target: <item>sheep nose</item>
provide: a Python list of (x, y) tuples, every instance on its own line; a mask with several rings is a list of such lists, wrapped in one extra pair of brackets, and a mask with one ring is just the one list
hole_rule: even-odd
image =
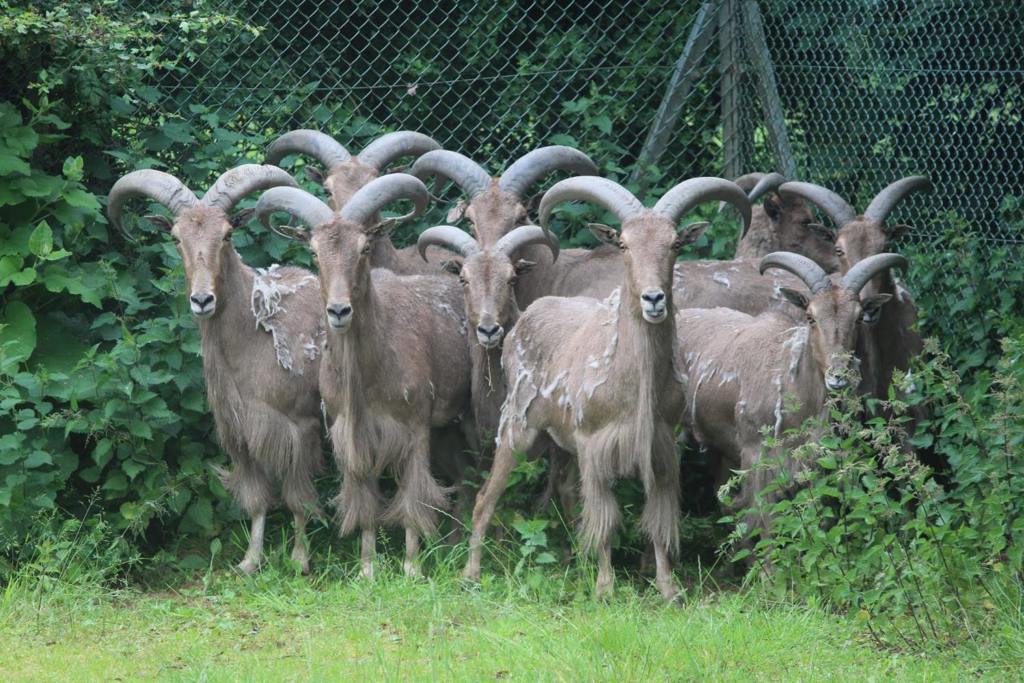
[(480, 324), (477, 329), (480, 334), (487, 337), (491, 337), (497, 334), (500, 330), (500, 326), (496, 324), (492, 324), (488, 325), (484, 324)]
[(653, 305), (656, 305), (664, 301), (665, 295), (663, 291), (659, 289), (655, 290), (648, 290), (641, 294), (641, 298), (645, 301)]
[(201, 309), (204, 308), (209, 304), (213, 302), (215, 297), (212, 293), (202, 293), (198, 294), (193, 294), (189, 297), (191, 302)]
[(328, 314), (337, 318), (342, 318), (346, 317), (352, 313), (352, 307), (348, 304), (332, 304), (327, 307)]

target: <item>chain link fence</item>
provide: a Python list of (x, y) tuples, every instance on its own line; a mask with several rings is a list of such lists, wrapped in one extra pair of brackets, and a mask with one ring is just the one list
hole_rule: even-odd
[[(910, 173), (930, 175), (937, 189), (930, 195), (910, 197), (890, 219), (913, 225), (900, 250), (930, 249), (957, 263), (950, 240), (970, 238), (982, 266), (967, 278), (914, 277), (915, 293), (935, 302), (960, 296), (995, 296), (994, 287), (1008, 288), (1012, 299), (1024, 301), (1024, 284), (1003, 265), (1020, 257), (1024, 228), (1024, 127), (1021, 106), (1024, 83), (1024, 5), (1004, 0), (760, 0), (601, 2), (597, 0), (502, 0), (490, 3), (293, 0), (194, 1), (195, 8), (232, 17), (219, 28), (222, 40), (197, 44), (187, 20), (176, 22), (163, 36), (170, 50), (188, 50), (184, 65), (160, 75), (160, 89), (174, 111), (194, 120), (211, 110), (245, 131), (270, 134), (301, 127), (321, 128), (355, 149), (383, 131), (409, 128), (430, 134), (445, 146), (468, 154), (496, 173), (520, 155), (542, 144), (571, 143), (590, 153), (606, 172), (644, 185), (704, 174), (733, 176), (752, 170), (773, 170), (831, 187), (861, 209), (887, 184)], [(126, 4), (147, 11), (181, 11), (182, 0)]]

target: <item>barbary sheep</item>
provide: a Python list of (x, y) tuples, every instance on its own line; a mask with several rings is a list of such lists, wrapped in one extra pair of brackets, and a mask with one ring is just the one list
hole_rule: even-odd
[[(822, 268), (803, 255), (781, 252), (764, 256), (759, 269), (781, 268), (799, 277), (810, 291), (810, 297), (796, 290), (785, 288), (781, 294), (806, 313), (804, 323), (795, 323), (788, 317), (771, 311), (754, 316), (728, 309), (682, 309), (675, 315), (681, 364), (688, 378), (683, 424), (688, 434), (707, 450), (717, 466), (718, 485), (724, 484), (732, 470), (752, 470), (732, 509), (751, 508), (755, 496), (774, 476), (773, 472), (753, 467), (762, 458), (762, 428), (769, 427), (777, 439), (809, 417), (820, 417), (829, 392), (845, 389), (858, 364), (854, 354), (860, 319), (874, 315), (891, 298), (889, 294), (859, 294), (869, 280), (879, 273), (907, 263), (903, 257), (893, 254), (876, 254), (858, 264), (844, 276), (826, 274)], [(797, 408), (787, 411), (789, 396), (796, 400)], [(754, 531), (753, 517), (747, 523), (750, 531)]]
[[(261, 221), (277, 210), (285, 211), (313, 227), (308, 241), (319, 262), (323, 312), (328, 324), (326, 350), (320, 373), (320, 390), (330, 422), (329, 431), (336, 461), (345, 478), (335, 502), (342, 535), (360, 528), (362, 574), (372, 578), (378, 523), (400, 524), (406, 531), (405, 573), (418, 574), (416, 562), (421, 535), (431, 534), (437, 526), (437, 510), (446, 506), (446, 493), (430, 473), (431, 433), (468, 414), (470, 367), (460, 286), (451, 276), (401, 276), (385, 269), (371, 268), (370, 257), (376, 240), (385, 239), (395, 221), (378, 222), (379, 209), (402, 198), (413, 202), (415, 216), (426, 208), (429, 198), (425, 185), (410, 175), (396, 173), (375, 179), (355, 193), (337, 213), (312, 195), (296, 188), (275, 188), (263, 193), (256, 207)], [(382, 515), (378, 479), (386, 468), (394, 473), (399, 489)]]
[(485, 531), (515, 461), (514, 453), (526, 451), (541, 432), (547, 432), (559, 446), (576, 455), (581, 475), (583, 504), (582, 529), (585, 545), (597, 549), (599, 568), (595, 594), (605, 596), (612, 590), (611, 539), (620, 517), (611, 487), (615, 479), (636, 475), (643, 483), (647, 499), (641, 520), (654, 545), (657, 570), (656, 585), (667, 600), (676, 594), (669, 557), (678, 545), (679, 485), (673, 430), (683, 405), (683, 382), (673, 363), (676, 343), (671, 269), (679, 250), (704, 228), (676, 232), (678, 219), (702, 201), (729, 200), (749, 221), (750, 209), (744, 192), (729, 180), (701, 177), (680, 183), (664, 195), (652, 210), (644, 207), (631, 193), (612, 181), (594, 176), (560, 181), (542, 197), (539, 222), (546, 227), (555, 205), (578, 198), (596, 203), (616, 215), (623, 224), (617, 245), (626, 264), (621, 286), (606, 299), (544, 297), (532, 303), (506, 338), (502, 361), (509, 392), (502, 410), (494, 467), (475, 504), (469, 558), (463, 575), (478, 580)]
[[(780, 186), (780, 192), (799, 196), (819, 207), (835, 224), (838, 230), (835, 243), (840, 273), (847, 272), (858, 263), (873, 255), (885, 252), (893, 240), (897, 239), (907, 227), (887, 225), (886, 219), (899, 202), (912, 193), (932, 190), (931, 182), (924, 176), (909, 176), (892, 183), (876, 195), (863, 214), (859, 215), (848, 203), (831, 190), (810, 183), (788, 182)], [(916, 307), (909, 293), (888, 270), (879, 271), (865, 287), (868, 294), (888, 294), (895, 299), (881, 310), (877, 319), (869, 319), (870, 335), (866, 335), (863, 354), (869, 358), (873, 373), (863, 378), (861, 389), (863, 393), (887, 400), (894, 370), (908, 371), (911, 360), (923, 350), (923, 341), (915, 329), (917, 318)]]
[[(736, 184), (746, 191), (753, 208), (750, 227), (742, 233), (735, 254), (735, 259), (756, 259), (777, 251), (787, 251), (804, 255), (817, 263), (827, 272), (835, 272), (839, 266), (834, 248), (835, 235), (823, 225), (814, 221), (814, 217), (805, 203), (800, 197), (780, 192), (779, 187), (787, 181), (780, 173), (749, 173), (735, 179)], [(760, 204), (753, 204), (763, 196), (765, 200)]]
[(310, 568), (305, 532), (307, 514), (319, 510), (313, 480), (323, 467), (320, 406), (317, 382), (322, 331), (317, 277), (304, 269), (290, 267), (255, 270), (244, 263), (231, 244), (231, 231), (248, 220), (251, 210), (228, 216), (233, 206), (248, 193), (272, 187), (296, 185), (290, 174), (271, 166), (243, 165), (223, 173), (200, 200), (174, 176), (155, 170), (134, 171), (116, 182), (109, 194), (108, 214), (113, 224), (119, 225), (125, 202), (140, 195), (165, 205), (174, 216), (173, 221), (158, 215), (149, 220), (172, 234), (184, 265), (191, 311), (198, 321), (202, 338), (202, 357), (208, 400), (222, 447), (228, 452), (232, 470), (219, 472), (222, 481), (251, 520), (250, 542), (239, 569), (250, 574), (261, 564), (266, 514), (273, 504), (278, 486), (285, 504), (294, 516), (295, 539), (292, 557), (305, 574)]
[[(336, 210), (343, 206), (355, 192), (380, 175), (393, 161), (406, 156), (417, 157), (428, 152), (441, 149), (441, 145), (426, 135), (412, 131), (401, 131), (385, 134), (373, 141), (357, 155), (353, 156), (339, 143), (328, 135), (315, 130), (299, 129), (282, 135), (266, 149), (266, 162), (277, 165), (288, 154), (303, 154), (312, 157), (324, 165), (326, 172), (307, 166), (307, 175), (323, 186), (330, 196), (330, 205)], [(426, 264), (419, 259), (413, 246), (397, 250), (389, 238), (375, 240), (371, 260), (374, 267), (386, 268), (398, 274), (434, 274), (438, 273), (436, 264)]]

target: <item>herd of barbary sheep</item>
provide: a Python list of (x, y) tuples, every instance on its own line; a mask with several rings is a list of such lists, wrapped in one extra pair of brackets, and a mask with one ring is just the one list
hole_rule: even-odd
[[(882, 190), (861, 214), (829, 189), (772, 174), (684, 179), (649, 208), (624, 187), (603, 177), (585, 153), (561, 145), (528, 152), (495, 178), (472, 160), (415, 131), (386, 134), (354, 156), (327, 134), (296, 129), (269, 145), (265, 165), (243, 165), (225, 172), (201, 198), (170, 174), (144, 169), (121, 177), (109, 193), (109, 218), (119, 226), (126, 201), (139, 195), (164, 205), (174, 217), (147, 217), (173, 236), (183, 261), (191, 310), (199, 323), (209, 405), (232, 468), (219, 474), (251, 521), (250, 543), (239, 568), (251, 573), (260, 567), (266, 515), (279, 496), (295, 518), (294, 560), (307, 572), (306, 516), (320, 513), (313, 479), (322, 471), (323, 419), (342, 481), (335, 503), (340, 533), (361, 532), (361, 571), (372, 577), (378, 524), (400, 525), (406, 533), (405, 572), (417, 575), (420, 539), (435, 532), (452, 483), (458, 505), (467, 506), (474, 492), (465, 483), (468, 468), (490, 471), (473, 507), (466, 578), (479, 578), (483, 538), (519, 452), (550, 459), (549, 486), (570, 507), (582, 498), (579, 525), (584, 547), (597, 551), (597, 595), (612, 591), (611, 541), (621, 516), (611, 487), (618, 478), (638, 478), (646, 491), (641, 523), (654, 548), (657, 588), (668, 599), (677, 593), (670, 559), (677, 548), (681, 496), (676, 427), (708, 454), (719, 483), (765, 457), (764, 429), (779, 436), (822, 412), (830, 392), (855, 387), (861, 394), (886, 398), (894, 369), (905, 369), (920, 347), (913, 301), (891, 272), (906, 260), (885, 250), (897, 231), (885, 219), (908, 193), (931, 189), (926, 177), (905, 177)], [(277, 229), (309, 244), (320, 274), (293, 266), (253, 269), (233, 249), (231, 233), (252, 218), (252, 210), (231, 212), (243, 196), (262, 191), (254, 210), (261, 222), (282, 211), (305, 225)], [(676, 261), (680, 250), (700, 236), (707, 223), (678, 224), (698, 205), (713, 201), (731, 204), (742, 218), (743, 231), (735, 261)], [(446, 220), (468, 223), (468, 231), (447, 224), (425, 230), (414, 247), (395, 249), (388, 236), (397, 223), (425, 211), (432, 198), (423, 180), (453, 181), (465, 195)], [(571, 201), (586, 201), (612, 214), (619, 226), (590, 225), (601, 247), (563, 250), (548, 228), (554, 208)], [(293, 176), (275, 165), (296, 153), (314, 158), (326, 170), (306, 169), (328, 194), (327, 202), (299, 188)], [(553, 185), (540, 199), (537, 225), (530, 223), (531, 187), (559, 170), (572, 176)], [(731, 505), (747, 509), (769, 475), (754, 470)], [(403, 199), (414, 209), (402, 218), (382, 218), (380, 210)], [(393, 475), (397, 489), (387, 500), (378, 484), (385, 471)], [(384, 171), (403, 156), (416, 158), (408, 173)], [(835, 231), (815, 222), (808, 202), (832, 219)]]

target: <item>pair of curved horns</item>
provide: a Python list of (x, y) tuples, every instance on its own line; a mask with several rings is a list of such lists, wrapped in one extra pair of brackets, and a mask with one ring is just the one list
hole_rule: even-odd
[[(541, 225), (547, 228), (554, 207), (564, 202), (578, 200), (591, 202), (611, 212), (623, 223), (645, 211), (643, 204), (629, 191), (613, 181), (598, 177), (574, 177), (556, 183), (543, 197), (539, 212)], [(675, 223), (696, 206), (704, 202), (717, 200), (728, 202), (734, 206), (742, 216), (745, 230), (750, 223), (751, 207), (745, 192), (734, 182), (721, 178), (701, 177), (683, 181), (666, 192), (651, 210), (667, 218)]]
[[(400, 199), (410, 200), (415, 207), (406, 218), (420, 214), (426, 209), (429, 202), (429, 195), (423, 183), (413, 176), (402, 173), (393, 173), (374, 179), (358, 190), (337, 213), (340, 218), (365, 225), (385, 206)], [(271, 212), (284, 211), (313, 227), (329, 222), (335, 218), (335, 212), (318, 198), (296, 187), (277, 187), (264, 192), (255, 206), (257, 218), (266, 225)]]
[[(544, 176), (561, 169), (579, 175), (596, 175), (598, 168), (588, 156), (578, 150), (563, 145), (551, 145), (534, 150), (517, 159), (498, 180), (498, 187), (503, 191), (523, 198), (531, 186)], [(410, 172), (421, 179), (435, 175), (443, 176), (456, 183), (471, 199), (491, 186), (492, 178), (479, 164), (460, 153), (444, 150), (425, 153), (415, 162)]]
[(274, 166), (251, 164), (245, 164), (229, 170), (220, 176), (200, 199), (177, 178), (167, 173), (152, 169), (139, 170), (125, 175), (114, 184), (108, 196), (108, 215), (114, 226), (120, 226), (124, 204), (133, 197), (144, 196), (166, 206), (175, 217), (185, 209), (201, 206), (221, 209), (226, 213), (245, 196), (255, 191), (281, 186), (296, 187), (296, 182), (288, 173)]
[[(314, 158), (328, 169), (350, 160), (352, 156), (343, 146), (330, 136), (319, 131), (308, 129), (299, 129), (282, 135), (267, 148), (266, 161), (270, 164), (278, 164), (284, 156), (291, 154), (304, 154)], [(412, 131), (399, 131), (386, 134), (374, 140), (360, 153), (355, 157), (357, 161), (381, 171), (390, 163), (399, 158), (406, 156), (419, 156), (429, 151), (441, 149), (441, 145), (427, 135)]]
[[(779, 268), (788, 271), (800, 278), (807, 286), (813, 295), (833, 285), (830, 278), (820, 266), (808, 257), (791, 252), (774, 252), (763, 257), (759, 264), (759, 271), (762, 275), (768, 268)], [(907, 259), (895, 253), (881, 253), (865, 258), (853, 266), (841, 279), (840, 286), (857, 294), (874, 277), (885, 270), (896, 267), (907, 269)]]
[(752, 203), (764, 195), (773, 192), (778, 192), (781, 185), (788, 181), (781, 173), (773, 172), (768, 174), (757, 172), (745, 174), (737, 178), (733, 181), (747, 193), (748, 200)]
[[(822, 186), (810, 183), (793, 181), (782, 184), (778, 190), (799, 196), (818, 206), (840, 228), (857, 219), (857, 214), (853, 207), (834, 192)], [(864, 218), (881, 223), (886, 219), (899, 202), (911, 193), (932, 191), (932, 184), (926, 176), (908, 176), (890, 184), (875, 196), (863, 214)]]
[[(421, 258), (426, 261), (427, 247), (438, 246), (468, 257), (480, 252), (482, 248), (478, 241), (459, 228), (447, 225), (431, 227), (420, 235), (417, 245)], [(553, 260), (557, 260), (559, 253), (559, 243), (541, 227), (534, 225), (518, 226), (500, 238), (494, 245), (494, 250), (506, 254), (510, 258), (520, 249), (527, 246), (537, 244), (548, 247), (552, 251)]]

